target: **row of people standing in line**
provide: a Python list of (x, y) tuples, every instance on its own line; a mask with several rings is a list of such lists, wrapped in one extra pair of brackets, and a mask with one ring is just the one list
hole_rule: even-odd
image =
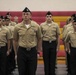
[[(59, 26), (57, 25), (58, 24), (52, 21), (52, 16), (51, 12), (47, 12), (45, 16), (46, 16), (46, 21), (39, 26), (36, 22), (30, 20), (31, 16), (31, 11), (27, 8), (25, 8), (22, 13), (22, 15), (23, 21), (17, 25), (15, 26), (13, 35), (13, 39), (14, 45), (15, 55), (17, 55), (17, 59), (18, 65), (19, 75), (34, 75), (36, 74), (37, 62), (37, 49), (38, 51), (42, 50), (43, 52), (44, 68), (45, 75), (55, 75), (55, 70), (56, 56), (57, 52), (59, 49), (59, 39), (60, 41), (59, 37), (60, 33)], [(18, 52), (17, 54), (17, 44), (19, 45)], [(67, 39), (67, 38), (66, 36), (65, 43)], [(8, 48), (10, 49), (9, 46)]]
[(76, 67), (75, 69), (76, 65), (76, 59), (75, 61), (76, 54), (76, 50), (75, 52), (76, 48), (76, 38), (75, 40), (76, 36), (75, 38), (76, 34), (75, 35), (76, 31), (76, 14), (74, 14), (70, 17), (72, 18), (69, 18), (69, 23), (64, 26), (62, 34), (63, 34), (63, 40), (66, 53), (67, 60), (68, 74), (69, 75), (76, 75)]
[[(59, 45), (59, 35), (60, 33), (58, 25), (52, 21), (52, 16), (51, 12), (47, 12), (45, 16), (46, 16), (46, 22), (40, 25), (42, 26), (40, 26), (34, 21), (30, 20), (31, 16), (31, 11), (27, 8), (25, 8), (22, 13), (22, 15), (23, 21), (17, 25), (16, 24), (15, 28), (12, 28), (12, 24), (10, 27), (8, 25), (9, 32), (11, 33), (10, 31), (13, 29), (14, 29), (13, 34), (12, 32), (13, 37), (12, 35), (13, 40), (12, 41), (14, 44), (15, 55), (17, 55), (17, 59), (18, 65), (19, 75), (26, 75), (24, 74), (30, 75), (34, 75), (36, 74), (37, 62), (37, 51), (41, 51), (42, 49), (42, 45), (43, 47), (43, 55), (45, 67), (45, 75), (49, 74), (53, 74), (54, 75), (55, 73), (54, 65), (56, 60), (56, 48), (58, 51)], [(17, 51), (17, 42), (19, 46), (18, 50), (18, 54)], [(9, 46), (11, 45), (8, 45), (8, 42), (7, 45), (8, 47), (6, 48), (10, 49), (10, 47)], [(6, 22), (7, 26), (9, 22)], [(42, 42), (42, 37), (44, 37), (43, 40)], [(49, 58), (53, 58), (52, 60)], [(8, 17), (7, 20), (5, 21), (8, 21)], [(51, 26), (52, 24), (52, 29)], [(49, 57), (48, 55), (49, 52)], [(49, 63), (51, 62), (52, 64)], [(57, 42), (56, 40), (57, 38)], [(51, 43), (51, 47), (50, 45)], [(56, 47), (57, 45), (57, 49)], [(50, 29), (51, 28), (51, 31)], [(9, 51), (10, 53), (10, 50)]]
[(1, 16), (0, 17), (0, 74), (3, 75), (10, 75), (15, 68), (16, 67), (15, 60), (15, 56), (14, 47), (13, 44), (14, 46), (13, 41), (13, 34), (14, 28), (16, 24), (15, 22), (11, 21), (11, 14), (9, 13), (7, 13), (5, 17)]

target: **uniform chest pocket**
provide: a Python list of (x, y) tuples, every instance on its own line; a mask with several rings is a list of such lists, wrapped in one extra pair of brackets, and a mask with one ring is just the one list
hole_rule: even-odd
[(51, 29), (52, 32), (56, 32), (56, 27), (54, 27), (52, 28)]
[(56, 28), (51, 28), (51, 32), (56, 32)]
[(20, 30), (19, 32), (18, 30), (19, 36), (21, 36), (25, 35), (25, 31)]
[(73, 41), (75, 41), (76, 40), (76, 36), (72, 35), (71, 35), (70, 39)]
[(43, 34), (45, 34), (48, 30), (49, 29), (43, 28), (42, 31)]
[(48, 29), (48, 27), (44, 27), (43, 26), (42, 31), (47, 31)]
[(5, 34), (1, 34), (0, 36), (4, 37), (5, 36), (7, 35)]
[(25, 33), (19, 33), (19, 36), (21, 36), (25, 35)]
[(56, 28), (54, 26), (52, 29), (51, 27), (50, 33), (54, 35), (56, 35)]
[(35, 36), (37, 31), (38, 30), (32, 29), (31, 30), (30, 29), (28, 33), (32, 36)]

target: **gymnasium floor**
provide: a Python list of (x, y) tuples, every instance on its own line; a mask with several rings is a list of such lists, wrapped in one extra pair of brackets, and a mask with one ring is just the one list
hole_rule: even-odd
[[(67, 70), (66, 72), (67, 69), (65, 64), (65, 60), (58, 60), (57, 63), (56, 68), (57, 66), (56, 71), (56, 75), (67, 75)], [(36, 75), (44, 75), (44, 68), (43, 61), (41, 60), (39, 61), (38, 62), (38, 63)], [(18, 69), (14, 69), (16, 70), (12, 73), (15, 75), (20, 75), (18, 73)]]

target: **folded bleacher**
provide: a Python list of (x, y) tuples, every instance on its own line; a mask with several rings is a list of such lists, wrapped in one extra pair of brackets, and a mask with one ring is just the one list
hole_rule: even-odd
[[(54, 21), (57, 22), (60, 28), (61, 33), (63, 29), (63, 27), (66, 23), (67, 18), (71, 16), (72, 14), (76, 13), (76, 11), (52, 11)], [(32, 20), (36, 21), (39, 25), (40, 24), (45, 21), (45, 15), (47, 11), (32, 11)], [(60, 36), (60, 49), (58, 53), (57, 54), (58, 57), (65, 57), (66, 54), (65, 53), (64, 47), (62, 39), (62, 33)], [(19, 22), (23, 21), (22, 20), (22, 12), (20, 11), (9, 11), (10, 12), (12, 16), (12, 21), (14, 16), (18, 16), (19, 18)], [(2, 16), (6, 15), (6, 14), (8, 11), (0, 11), (0, 15), (4, 15)], [(41, 51), (40, 56), (42, 56), (42, 52)]]

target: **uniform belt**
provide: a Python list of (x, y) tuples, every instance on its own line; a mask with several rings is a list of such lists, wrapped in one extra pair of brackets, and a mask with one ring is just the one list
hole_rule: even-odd
[(37, 47), (35, 46), (36, 47), (26, 48), (19, 46), (21, 48), (26, 49), (24, 50), (29, 51)]
[(56, 42), (56, 40), (54, 41), (44, 41), (43, 39), (43, 42), (47, 43), (51, 43)]
[(28, 51), (29, 51), (33, 48), (24, 48)]
[(4, 46), (0, 46), (0, 48), (6, 47)]

